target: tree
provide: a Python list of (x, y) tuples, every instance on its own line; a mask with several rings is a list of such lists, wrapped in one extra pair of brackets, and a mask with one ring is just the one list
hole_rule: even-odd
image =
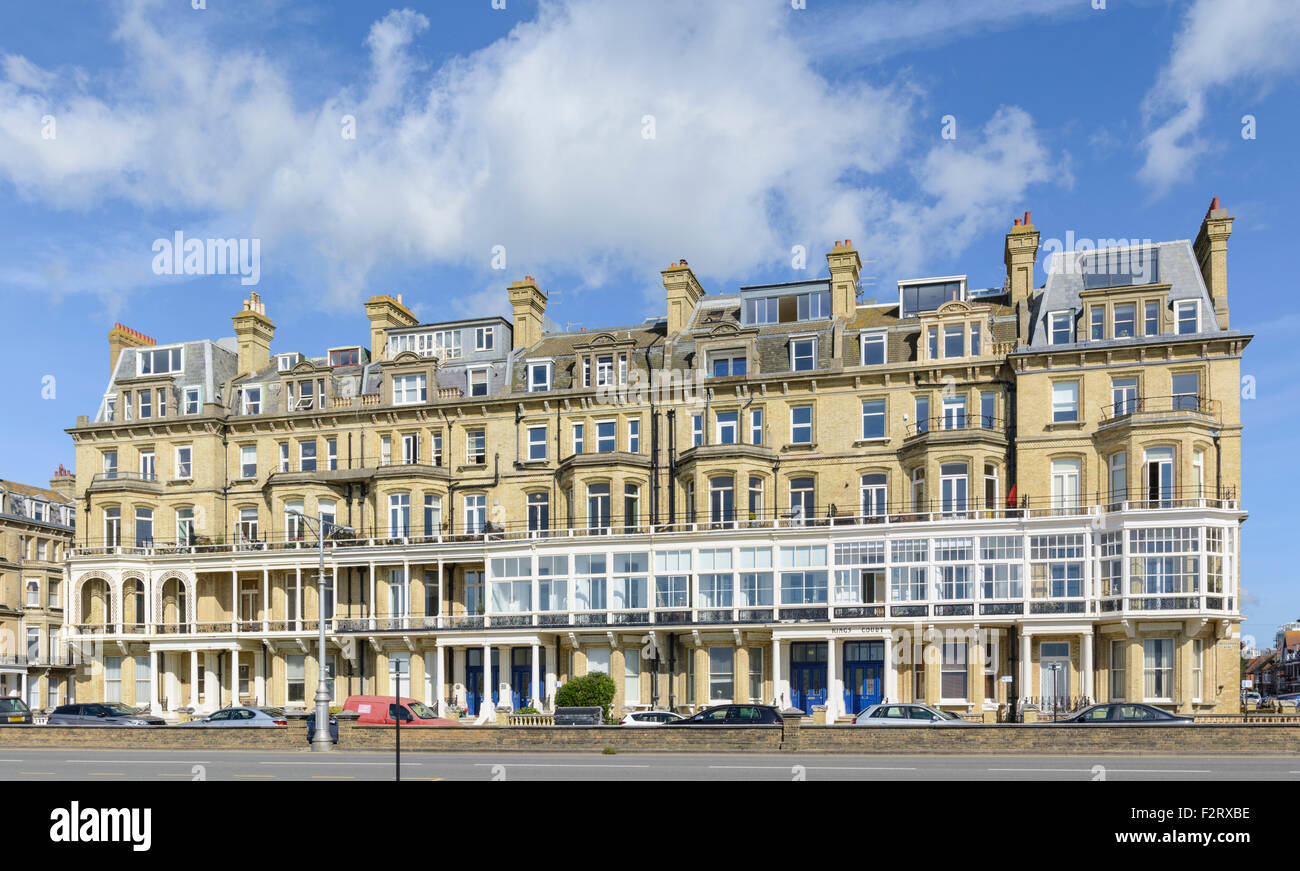
[(601, 707), (604, 719), (608, 720), (615, 693), (615, 683), (609, 675), (601, 672), (594, 672), (570, 680), (560, 687), (556, 695), (556, 705), (560, 707)]

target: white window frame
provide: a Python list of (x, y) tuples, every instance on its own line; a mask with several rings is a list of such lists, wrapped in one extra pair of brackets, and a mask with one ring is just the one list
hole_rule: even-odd
[[(814, 443), (814, 430), (815, 420), (813, 407), (810, 403), (790, 406), (790, 434), (791, 444), (809, 445)], [(796, 412), (807, 409), (809, 419), (806, 424), (796, 423), (795, 416)], [(807, 440), (800, 440), (797, 436), (798, 430), (807, 427)]]
[[(789, 337), (789, 363), (790, 371), (816, 371), (818, 356), (818, 337), (814, 335), (797, 335)], [(806, 369), (796, 369), (796, 359), (803, 355), (796, 355), (796, 346), (806, 342), (811, 344), (811, 366)]]
[[(888, 362), (887, 353), (887, 331), (881, 330), (861, 333), (859, 337), (859, 365), (882, 365)], [(876, 344), (880, 344), (881, 358), (881, 363), (869, 363), (866, 359), (867, 344)]]
[(415, 374), (396, 375), (393, 379), (393, 405), (406, 405), (417, 404), (427, 401), (427, 375), (423, 373), (413, 373)]
[[(240, 445), (240, 477), (244, 479), (255, 479), (257, 476), (257, 445)], [(252, 458), (252, 474), (247, 474), (246, 466), (248, 465), (246, 458), (250, 450)]]
[[(490, 392), (490, 367), (484, 366), (475, 366), (466, 368), (466, 396), (488, 396)], [(483, 392), (478, 394), (474, 393), (475, 379), (477, 375), (482, 375), (482, 380)]]
[[(551, 390), (552, 377), (552, 361), (535, 361), (528, 364), (528, 392), (547, 392)], [(544, 373), (544, 378), (539, 381), (533, 375), (539, 370)]]
[[(527, 460), (532, 461), (547, 461), (547, 450), (548, 440), (547, 433), (548, 427), (544, 424), (539, 425), (531, 425), (527, 427), (527, 443), (528, 449)], [(540, 432), (540, 439), (535, 438)], [(540, 456), (537, 450), (540, 446)]]
[[(191, 480), (193, 477), (193, 446), (188, 444), (176, 446), (174, 450), (174, 477), (178, 480)], [(182, 462), (182, 452), (187, 452), (187, 459)]]
[[(191, 415), (200, 413), (202, 408), (202, 388), (199, 386), (188, 386), (183, 388), (182, 395), (182, 413), (186, 415)], [(191, 404), (193, 405), (193, 411), (190, 410)]]
[[(1069, 344), (1074, 341), (1073, 331), (1071, 326), (1072, 310), (1049, 312), (1048, 317), (1048, 341), (1049, 345)], [(1064, 318), (1064, 331), (1067, 340), (1063, 342), (1056, 341), (1058, 320)]]
[(477, 352), (490, 351), (494, 350), (495, 344), (495, 333), (496, 331), (494, 326), (480, 326), (475, 328), (475, 349)]
[[(1080, 423), (1080, 380), (1051, 382), (1052, 423)], [(1058, 402), (1058, 389), (1062, 390), (1062, 395), (1072, 391), (1072, 398), (1068, 403), (1063, 401)]]
[(246, 385), (240, 390), (241, 400), (241, 414), (260, 414), (262, 406), (262, 385)]
[[(1201, 317), (1199, 300), (1179, 300), (1174, 303), (1175, 325), (1175, 332), (1179, 335), (1193, 335), (1201, 332)], [(1190, 333), (1183, 330), (1182, 326), (1184, 318), (1184, 313), (1188, 308), (1192, 309), (1194, 328)]]

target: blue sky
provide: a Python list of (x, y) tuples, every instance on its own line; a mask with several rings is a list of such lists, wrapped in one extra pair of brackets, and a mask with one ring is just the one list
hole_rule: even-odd
[[(260, 292), (277, 327), (276, 347), (312, 353), (369, 337), (360, 301), (373, 293), (401, 293), (424, 320), (506, 312), (504, 285), (528, 272), (541, 280), (555, 321), (593, 326), (633, 323), (663, 310), (659, 268), (685, 257), (710, 292), (821, 273), (831, 241), (852, 237), (882, 298), (899, 278), (966, 272), (973, 287), (1002, 283), (1002, 234), (1028, 208), (1044, 238), (1192, 239), (1212, 195), (1237, 218), (1228, 254), (1232, 326), (1255, 334), (1242, 370), (1255, 379), (1256, 398), (1244, 402), (1247, 631), (1268, 644), (1278, 623), (1300, 616), (1287, 537), (1300, 476), (1291, 458), (1300, 426), (1300, 390), (1291, 376), (1300, 321), (1283, 268), (1296, 236), (1299, 6), (1286, 0), (918, 2), (677, 2), (432, 2), (399, 7), (370, 2), (205, 1), (117, 0), (102, 3), (6, 4), (0, 12), (0, 286), (10, 323), (9, 423), (0, 434), (0, 477), (39, 483), (73, 454), (64, 429), (95, 409), (107, 378), (107, 331), (116, 320), (164, 341), (225, 336), (247, 290), (236, 276), (155, 276), (152, 243), (179, 230), (189, 236), (260, 239)], [(807, 272), (792, 267), (794, 245), (808, 250)], [(504, 246), (506, 268), (493, 269), (494, 246)], [(945, 115), (955, 118), (956, 138), (943, 138)], [(1254, 137), (1242, 137), (1245, 115), (1254, 117)], [(344, 138), (345, 115), (355, 119), (355, 138)]]

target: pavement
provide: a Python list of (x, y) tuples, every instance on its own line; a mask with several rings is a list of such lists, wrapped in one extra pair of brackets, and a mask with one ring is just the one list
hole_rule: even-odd
[[(447, 753), (403, 752), (402, 779), (414, 781), (615, 781), (638, 780), (683, 781), (898, 781), (921, 780), (970, 781), (1060, 781), (1300, 780), (1300, 757), (1088, 756), (849, 756), (790, 753), (778, 755), (728, 754), (675, 754)], [(330, 753), (197, 750), (148, 750), (8, 749), (0, 750), (0, 781), (83, 781), (87, 782), (197, 780), (228, 781), (381, 781), (394, 779), (396, 764), (391, 753), (337, 752)]]

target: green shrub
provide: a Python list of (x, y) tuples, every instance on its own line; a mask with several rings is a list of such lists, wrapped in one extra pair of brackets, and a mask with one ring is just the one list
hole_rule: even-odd
[(519, 715), (536, 715), (540, 713), (538, 710), (532, 707), (524, 707), (514, 711), (514, 714)]
[(596, 672), (572, 679), (559, 688), (556, 695), (556, 705), (562, 707), (601, 707), (606, 721), (610, 716), (610, 710), (615, 694), (615, 684), (609, 675), (599, 672)]

